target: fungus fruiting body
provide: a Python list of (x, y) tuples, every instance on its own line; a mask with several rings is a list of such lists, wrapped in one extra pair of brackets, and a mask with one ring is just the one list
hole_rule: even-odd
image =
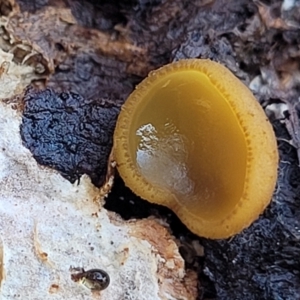
[(148, 77), (138, 85), (123, 106), (118, 119), (114, 135), (114, 153), (118, 170), (126, 185), (132, 189), (136, 194), (149, 201), (166, 206), (173, 210), (191, 231), (201, 236), (211, 238), (225, 238), (237, 233), (253, 222), (269, 203), (276, 183), (278, 154), (274, 132), (263, 110), (247, 87), (223, 66), (210, 60), (190, 59), (172, 63), (150, 73)]

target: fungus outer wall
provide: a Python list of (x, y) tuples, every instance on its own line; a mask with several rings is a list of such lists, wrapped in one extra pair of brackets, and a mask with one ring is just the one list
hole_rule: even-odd
[(151, 73), (135, 90), (126, 101), (119, 116), (114, 136), (114, 152), (119, 172), (124, 181), (136, 194), (149, 201), (167, 206), (175, 212), (191, 231), (201, 236), (212, 238), (225, 238), (239, 232), (257, 218), (270, 201), (276, 181), (278, 156), (275, 136), (272, 128), (262, 109), (250, 91), (229, 71), (219, 64), (208, 60), (193, 59), (180, 61), (163, 67)]

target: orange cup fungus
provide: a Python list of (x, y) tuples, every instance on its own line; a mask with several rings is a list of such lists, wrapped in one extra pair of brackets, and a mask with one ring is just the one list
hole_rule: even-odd
[(166, 206), (173, 210), (187, 227), (197, 235), (209, 238), (226, 238), (239, 232), (254, 221), (270, 202), (277, 178), (278, 151), (274, 132), (263, 110), (247, 87), (222, 65), (209, 60), (191, 59), (172, 63), (150, 73), (148, 77), (140, 83), (124, 104), (118, 119), (114, 135), (114, 154), (118, 170), (126, 185), (135, 193), (148, 201)]

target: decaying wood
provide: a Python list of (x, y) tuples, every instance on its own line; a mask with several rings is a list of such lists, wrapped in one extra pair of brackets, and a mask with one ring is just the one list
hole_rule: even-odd
[[(277, 298), (292, 299), (300, 293), (299, 272), (300, 207), (299, 196), (299, 144), (300, 50), (299, 45), (300, 1), (286, 1), (163, 0), (151, 1), (145, 0), (111, 1), (50, 0), (46, 1), (0, 0), (0, 98), (7, 100), (0, 105), (2, 129), (9, 124), (10, 136), (3, 143), (0, 158), (1, 197), (5, 194), (5, 218), (0, 218), (1, 232), (4, 227), (15, 232), (10, 240), (2, 238), (2, 266), (0, 254), (0, 277), (2, 297), (10, 299), (7, 282), (12, 284), (17, 264), (27, 263), (32, 258), (33, 268), (24, 270), (46, 279), (39, 283), (40, 277), (31, 277), (33, 281), (38, 282), (44, 294), (71, 295), (69, 299), (97, 297), (70, 282), (68, 264), (80, 264), (85, 267), (105, 267), (112, 273), (112, 288), (104, 291), (102, 297), (106, 299), (122, 299), (143, 289), (146, 281), (152, 287), (150, 299), (195, 299), (196, 273), (185, 269), (173, 239), (163, 226), (152, 220), (125, 222), (96, 205), (93, 201), (99, 194), (85, 176), (79, 187), (71, 185), (55, 172), (39, 167), (17, 137), (22, 107), (17, 97), (30, 82), (40, 88), (51, 87), (58, 92), (73, 90), (89, 99), (100, 100), (105, 98), (122, 103), (136, 84), (152, 70), (166, 63), (183, 58), (209, 58), (224, 64), (254, 92), (258, 100), (271, 115), (270, 119), (275, 129), (281, 157), (278, 184), (273, 201), (262, 217), (249, 228), (229, 241), (210, 241), (194, 238), (204, 245), (204, 257), (198, 260), (198, 281), (208, 284), (199, 288), (199, 299), (211, 298), (224, 299), (238, 298), (248, 300)], [(117, 202), (113, 209), (127, 218), (134, 216), (137, 209), (146, 205), (121, 184), (109, 196), (107, 203)], [(60, 218), (67, 207), (64, 223), (74, 237), (71, 244), (78, 245), (73, 249), (66, 248), (64, 253), (58, 253), (52, 238), (63, 233), (53, 223), (58, 215), (48, 220), (54, 229), (48, 236), (42, 205), (49, 214), (56, 211)], [(105, 249), (102, 239), (110, 240), (103, 232), (105, 226), (111, 235), (134, 238), (134, 242), (121, 240)], [(125, 273), (126, 265), (136, 268), (131, 258), (139, 259), (148, 267), (139, 272)], [(175, 226), (174, 234), (183, 235), (189, 242), (190, 233)], [(27, 258), (19, 256), (18, 248), (22, 246), (27, 249)], [(24, 232), (16, 232), (12, 224), (24, 225)], [(27, 225), (21, 222), (23, 214), (29, 220)], [(24, 289), (20, 290), (20, 295), (28, 298)], [(107, 181), (108, 185), (103, 194), (111, 188), (111, 181)], [(77, 234), (88, 234), (81, 241)], [(94, 244), (86, 246), (91, 236)], [(4, 211), (0, 199), (0, 215)], [(194, 259), (185, 258), (193, 266)], [(165, 212), (164, 218), (174, 220)], [(57, 206), (45, 206), (53, 201)], [(29, 216), (28, 207), (35, 213)], [(13, 135), (14, 146), (9, 142)], [(22, 272), (20, 279), (27, 278)], [(142, 281), (140, 273), (146, 274)], [(142, 230), (148, 226), (153, 230)], [(7, 207), (12, 208), (8, 215)], [(181, 289), (185, 295), (178, 294)]]
[[(29, 82), (23, 78), (34, 78), (35, 68), (25, 65), (17, 66), (12, 60), (14, 55), (1, 52), (1, 64), (3, 68), (1, 73), (0, 130), (0, 242), (0, 291), (2, 299), (11, 299), (18, 297), (25, 299), (47, 299), (50, 294), (55, 294), (57, 299), (168, 299), (195, 299), (197, 292), (197, 277), (195, 272), (185, 272), (184, 261), (178, 251), (178, 247), (166, 228), (154, 220), (132, 221), (129, 224), (113, 213), (109, 213), (98, 203), (102, 190), (95, 187), (87, 176), (83, 176), (79, 184), (72, 184), (63, 178), (55, 171), (38, 165), (29, 150), (22, 145), (19, 130), (22, 110), (15, 109), (15, 101), (3, 101), (24, 89)], [(105, 269), (111, 278), (111, 282), (108, 288), (100, 293), (87, 290), (71, 280), (70, 266)], [(131, 232), (135, 225), (141, 233), (139, 237)], [(159, 243), (164, 243), (167, 247), (161, 248)], [(150, 236), (161, 237), (154, 241)], [(107, 179), (111, 181), (111, 171)]]

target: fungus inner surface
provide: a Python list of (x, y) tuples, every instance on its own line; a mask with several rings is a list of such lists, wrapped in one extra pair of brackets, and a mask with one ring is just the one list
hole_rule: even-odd
[(131, 160), (136, 163), (136, 167), (142, 175), (152, 186), (167, 190), (192, 213), (197, 212), (197, 216), (207, 220), (215, 220), (223, 218), (230, 214), (243, 195), (246, 172), (247, 148), (244, 133), (234, 112), (226, 99), (210, 80), (208, 76), (198, 71), (190, 70), (184, 71), (159, 77), (137, 105), (137, 112), (130, 125), (129, 131), (133, 133), (129, 138)]

